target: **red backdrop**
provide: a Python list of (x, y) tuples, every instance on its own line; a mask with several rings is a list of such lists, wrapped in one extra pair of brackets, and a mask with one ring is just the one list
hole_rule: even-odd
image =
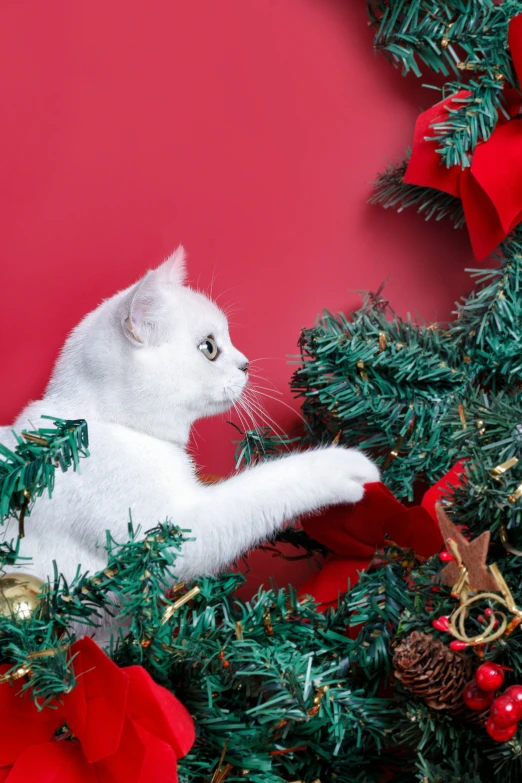
[[(390, 275), (387, 293), (400, 313), (417, 310), (427, 319), (444, 319), (469, 282), (463, 270), (471, 256), (466, 235), (446, 225), (426, 223), (414, 213), (399, 215), (366, 205), (373, 179), (389, 160), (401, 157), (411, 140), (416, 113), (436, 100), (435, 94), (401, 75), (373, 51), (364, 0), (147, 0), (0, 0), (0, 148), (2, 180), (0, 191), (0, 290), (1, 422), (9, 423), (27, 401), (40, 395), (67, 331), (104, 298), (132, 282), (182, 241), (188, 251), (191, 280), (205, 289), (215, 277), (213, 291), (236, 308), (231, 331), (237, 346), (251, 358), (268, 357), (258, 364), (290, 405), (288, 354), (294, 353), (300, 327), (311, 324), (323, 306), (335, 311), (357, 306), (356, 289), (375, 288)], [(232, 469), (232, 428), (220, 419), (199, 424), (195, 435), (201, 464), (207, 471), (225, 473)], [(266, 408), (283, 428), (292, 421), (291, 411), (269, 399)], [(258, 578), (268, 567), (254, 560)]]

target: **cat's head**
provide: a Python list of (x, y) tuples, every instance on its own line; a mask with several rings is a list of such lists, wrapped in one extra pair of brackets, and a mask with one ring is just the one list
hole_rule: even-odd
[[(230, 339), (227, 318), (221, 309), (205, 295), (185, 286), (185, 253), (181, 246), (157, 268), (148, 272), (140, 281), (105, 302), (85, 319), (70, 336), (59, 363), (65, 371), (68, 358), (81, 359), (83, 381), (77, 377), (77, 382), (92, 385), (91, 396), (98, 395), (99, 404), (97, 408), (103, 419), (121, 423), (166, 439), (175, 439), (178, 432), (186, 430), (196, 420), (228, 410), (241, 394), (247, 382), (248, 364), (246, 357), (234, 347)], [(57, 390), (60, 372), (53, 380), (53, 391)]]

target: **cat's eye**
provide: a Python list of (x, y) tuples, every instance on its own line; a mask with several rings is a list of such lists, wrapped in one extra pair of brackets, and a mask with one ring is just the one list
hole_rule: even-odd
[(208, 359), (212, 361), (216, 359), (219, 353), (219, 350), (215, 341), (212, 336), (208, 336), (201, 344), (200, 342), (199, 348), (202, 352)]

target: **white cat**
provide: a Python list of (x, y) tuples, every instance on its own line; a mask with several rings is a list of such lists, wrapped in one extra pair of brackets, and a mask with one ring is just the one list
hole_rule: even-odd
[[(81, 463), (81, 474), (58, 475), (52, 500), (42, 496), (26, 523), (26, 538), (22, 540), (21, 555), (33, 558), (30, 566), (23, 566), (43, 578), (52, 573), (53, 558), (69, 580), (74, 576), (78, 564), (92, 572), (106, 565), (105, 532), (109, 528), (117, 541), (126, 541), (130, 508), (134, 522), (146, 529), (167, 518), (192, 531), (196, 541), (186, 543), (175, 574), (184, 580), (219, 571), (260, 542), (273, 535), (286, 521), (330, 504), (359, 501), (363, 495), (363, 484), (379, 480), (378, 468), (360, 451), (333, 446), (293, 454), (247, 469), (215, 485), (205, 485), (198, 481), (193, 462), (185, 450), (191, 426), (196, 420), (228, 410), (240, 397), (248, 381), (248, 359), (231, 344), (225, 315), (209, 298), (185, 286), (184, 250), (180, 246), (170, 258), (136, 284), (110, 298), (85, 317), (66, 340), (43, 399), (28, 405), (12, 426), (17, 431), (40, 425), (41, 414), (88, 421), (91, 457)], [(5, 444), (15, 445), (10, 430), (2, 430)], [(8, 539), (17, 533), (16, 521), (6, 533)]]

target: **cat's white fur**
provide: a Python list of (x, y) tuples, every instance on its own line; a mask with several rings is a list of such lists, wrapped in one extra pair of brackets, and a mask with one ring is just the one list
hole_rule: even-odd
[[(186, 544), (176, 568), (178, 578), (188, 579), (217, 572), (261, 541), (273, 535), (288, 520), (332, 504), (359, 501), (363, 495), (363, 484), (379, 479), (377, 467), (360, 451), (333, 446), (293, 454), (247, 469), (216, 485), (203, 485), (197, 479), (193, 462), (185, 450), (191, 426), (197, 420), (229, 409), (247, 384), (246, 357), (231, 344), (226, 316), (208, 297), (185, 286), (185, 254), (181, 246), (170, 258), (136, 284), (110, 298), (85, 317), (67, 338), (43, 399), (29, 404), (12, 426), (17, 431), (41, 425), (40, 416), (44, 414), (65, 418), (86, 418), (89, 428), (91, 457), (81, 463), (81, 474), (58, 474), (52, 500), (42, 496), (26, 523), (27, 534), (20, 553), (33, 559), (25, 568), (44, 578), (51, 573), (53, 558), (68, 579), (73, 578), (78, 564), (92, 572), (106, 565), (105, 532), (109, 528), (117, 541), (126, 541), (130, 508), (134, 522), (147, 529), (169, 517), (182, 528), (190, 528), (196, 540)], [(211, 334), (221, 351), (216, 361), (210, 361), (198, 347)], [(9, 446), (15, 445), (10, 430), (3, 429), (1, 438)], [(7, 532), (7, 539), (17, 534), (16, 522)]]

